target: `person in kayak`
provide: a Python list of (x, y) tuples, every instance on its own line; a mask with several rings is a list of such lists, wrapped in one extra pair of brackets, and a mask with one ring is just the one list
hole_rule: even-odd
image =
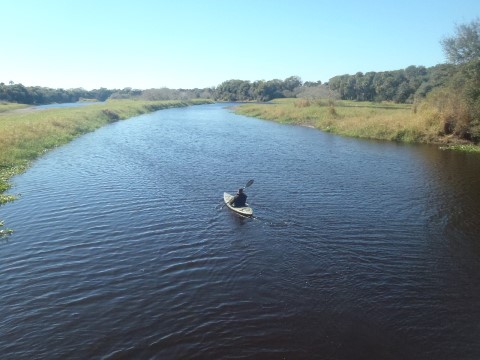
[(237, 193), (234, 197), (231, 203), (234, 207), (244, 207), (246, 206), (246, 202), (247, 196), (243, 191), (243, 188), (240, 188)]

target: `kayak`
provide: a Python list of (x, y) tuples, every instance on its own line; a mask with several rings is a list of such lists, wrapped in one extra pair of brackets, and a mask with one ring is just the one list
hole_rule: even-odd
[(230, 204), (230, 202), (234, 197), (234, 196), (228, 193), (224, 192), (224, 200), (227, 207), (233, 211), (242, 215), (247, 216), (252, 216), (253, 214), (253, 209), (246, 204), (248, 206), (242, 207), (234, 207), (234, 206)]

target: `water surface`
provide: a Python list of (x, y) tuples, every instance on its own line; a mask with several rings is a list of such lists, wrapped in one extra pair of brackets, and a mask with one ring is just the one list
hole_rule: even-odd
[[(474, 155), (448, 152), (429, 146), (416, 146), (342, 138), (311, 129), (284, 125), (234, 115), (220, 104), (163, 110), (106, 126), (47, 154), (25, 173), (14, 178), (11, 193), (21, 193), (21, 199), (0, 208), (0, 216), (15, 233), (0, 243), (0, 348), (5, 359), (144, 358), (173, 359), (184, 358), (480, 359), (480, 186), (480, 158)], [(256, 218), (243, 219), (222, 206), (223, 191), (233, 192), (251, 178), (256, 182), (246, 190)]]

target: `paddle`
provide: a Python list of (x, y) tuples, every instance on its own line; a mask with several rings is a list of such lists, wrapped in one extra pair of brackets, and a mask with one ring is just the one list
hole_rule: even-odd
[[(254, 180), (252, 179), (248, 181), (244, 187), (241, 188), (244, 189), (250, 186), (254, 183)], [(226, 204), (227, 203), (225, 203), (224, 203), (221, 208), (222, 210), (223, 208)]]
[(245, 186), (242, 188), (244, 189), (252, 185), (254, 181), (252, 178), (251, 180), (249, 180)]

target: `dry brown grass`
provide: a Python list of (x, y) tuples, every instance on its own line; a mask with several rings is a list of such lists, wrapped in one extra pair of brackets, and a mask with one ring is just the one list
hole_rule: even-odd
[(373, 103), (361, 102), (320, 100), (313, 102), (306, 100), (285, 99), (285, 100), (276, 101), (272, 104), (249, 104), (240, 106), (237, 111), (242, 114), (292, 124), (311, 126), (321, 130), (343, 135), (355, 137), (413, 142), (425, 140), (438, 130), (426, 124), (424, 119), (413, 112), (411, 105), (402, 105), (391, 103)]

